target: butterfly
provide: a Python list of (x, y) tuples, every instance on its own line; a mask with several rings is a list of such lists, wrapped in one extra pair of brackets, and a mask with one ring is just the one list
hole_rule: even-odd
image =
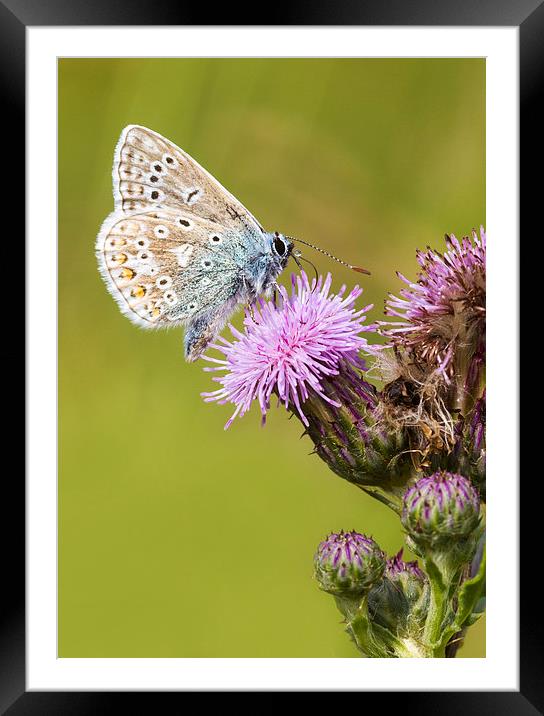
[(212, 176), (190, 156), (163, 136), (143, 126), (129, 125), (122, 132), (114, 152), (113, 173), (114, 210), (104, 222), (97, 237), (96, 250), (101, 275), (122, 313), (137, 325), (148, 329), (185, 325), (184, 345), (186, 361), (195, 361), (215, 338), (238, 306), (252, 303), (260, 296), (270, 296), (293, 251), (293, 241), (278, 232), (267, 232), (250, 212)]

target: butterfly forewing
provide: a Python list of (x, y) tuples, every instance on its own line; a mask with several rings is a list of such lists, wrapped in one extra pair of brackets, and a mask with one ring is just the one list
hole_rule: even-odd
[(123, 131), (116, 149), (113, 173), (115, 208), (129, 214), (136, 210), (150, 210), (158, 207), (181, 208), (209, 221), (232, 226), (238, 225), (240, 229), (249, 228), (263, 234), (264, 230), (246, 208), (189, 155), (164, 137), (144, 127), (131, 125)]

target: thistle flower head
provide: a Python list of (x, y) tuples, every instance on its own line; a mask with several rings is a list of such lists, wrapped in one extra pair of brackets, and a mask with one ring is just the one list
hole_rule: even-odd
[(405, 492), (401, 520), (406, 530), (415, 543), (429, 543), (433, 544), (468, 537), (475, 529), (479, 523), (480, 505), (479, 495), (469, 480), (459, 474), (438, 471), (431, 475), (421, 478)]
[[(382, 370), (386, 384), (382, 392), (382, 401), (390, 422), (407, 431), (417, 469), (450, 469), (462, 472), (465, 468), (465, 448), (460, 449), (459, 434), (469, 419), (474, 406), (481, 396), (485, 380), (485, 356), (486, 288), (485, 284), (486, 236), (482, 227), (478, 236), (475, 232), (459, 241), (454, 235), (446, 236), (447, 250), (442, 254), (432, 249), (417, 253), (420, 270), (415, 283), (398, 274), (407, 285), (398, 297), (391, 295), (386, 302), (386, 314), (401, 320), (380, 322), (381, 330), (394, 350), (382, 354)], [(459, 461), (442, 459), (448, 455), (460, 457)]]
[(322, 590), (338, 596), (361, 595), (368, 591), (382, 577), (386, 562), (384, 554), (375, 541), (371, 538), (353, 531), (346, 533), (342, 531), (338, 533), (331, 533), (319, 546), (314, 560), (315, 574)]
[(479, 237), (474, 230), (470, 239), (467, 235), (460, 241), (453, 235), (446, 236), (447, 249), (443, 254), (431, 249), (417, 253), (417, 260), (421, 268), (415, 283), (398, 273), (399, 278), (409, 287), (400, 291), (400, 297), (391, 295), (386, 302), (386, 314), (402, 320), (394, 322), (381, 322), (393, 345), (407, 351), (417, 364), (423, 365), (440, 373), (448, 383), (452, 380), (454, 369), (454, 355), (461, 342), (473, 354), (485, 353), (485, 280), (486, 236), (482, 226)]
[(369, 306), (356, 311), (354, 304), (363, 291), (357, 286), (348, 294), (344, 285), (336, 295), (330, 293), (332, 275), (310, 282), (304, 271), (299, 276), (292, 275), (292, 293), (280, 286), (280, 303), (260, 301), (253, 312), (246, 312), (243, 333), (230, 325), (233, 342), (220, 338), (213, 347), (224, 354), (222, 359), (203, 356), (207, 360), (216, 364), (211, 371), (225, 371), (224, 375), (214, 378), (222, 386), (217, 390), (203, 395), (207, 401), (215, 401), (221, 404), (231, 403), (236, 407), (225, 427), (229, 426), (236, 416), (245, 415), (254, 400), (258, 400), (264, 422), (273, 393), (277, 394), (279, 401), (296, 412), (304, 424), (309, 425), (302, 405), (311, 396), (319, 396), (324, 402), (335, 403), (323, 389), (323, 381), (338, 374), (344, 365), (364, 370), (366, 366), (360, 350), (372, 351), (362, 333), (374, 330), (374, 326), (364, 324)]

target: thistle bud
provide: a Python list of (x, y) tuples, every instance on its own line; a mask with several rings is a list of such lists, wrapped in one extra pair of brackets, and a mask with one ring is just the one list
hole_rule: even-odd
[(331, 533), (319, 546), (314, 560), (315, 574), (321, 589), (336, 596), (345, 597), (353, 597), (362, 596), (377, 582), (382, 578), (386, 564), (385, 555), (374, 540), (354, 531), (345, 533), (341, 531), (340, 533)]
[(436, 472), (430, 476), (421, 478), (405, 492), (401, 519), (402, 523), (415, 544), (426, 544), (435, 545), (468, 537), (479, 524), (480, 501), (477, 492), (468, 479), (458, 474), (447, 472)]
[(369, 611), (373, 616), (373, 621), (388, 629), (395, 634), (406, 634), (411, 631), (417, 632), (424, 620), (428, 600), (425, 588), (428, 582), (426, 575), (419, 567), (416, 561), (407, 562), (402, 559), (402, 548), (397, 554), (387, 560), (386, 567), (383, 580), (374, 586), (369, 594)]
[(427, 580), (425, 573), (420, 568), (416, 560), (412, 561), (406, 561), (402, 559), (403, 548), (397, 554), (387, 560), (385, 575), (388, 580), (404, 594), (409, 602), (417, 601), (421, 595)]

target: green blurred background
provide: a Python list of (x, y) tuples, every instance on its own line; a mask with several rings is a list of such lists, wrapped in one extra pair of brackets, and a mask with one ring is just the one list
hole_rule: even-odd
[[(114, 147), (125, 124), (141, 123), (163, 134), (190, 153), (247, 206), (267, 228), (306, 239), (371, 270), (362, 300), (376, 303), (373, 318), (380, 318), (385, 294), (400, 287), (394, 270), (415, 276), (415, 247), (442, 247), (445, 231), (460, 235), (485, 222), (485, 61), (472, 59), (60, 59), (59, 76), (59, 657), (353, 657), (358, 655), (345, 634), (332, 598), (320, 592), (312, 578), (312, 559), (317, 543), (331, 530), (355, 528), (373, 535), (387, 552), (396, 552), (403, 542), (398, 520), (385, 508), (331, 473), (312, 451), (299, 423), (277, 409), (262, 430), (257, 409), (223, 432), (231, 407), (204, 403), (199, 394), (213, 386), (202, 365), (183, 362), (181, 330), (146, 332), (136, 328), (118, 312), (97, 271), (93, 245), (101, 223), (112, 209), (111, 168)], [(485, 655), (484, 622), (472, 628), (459, 657)], [(355, 283), (357, 276), (317, 254), (307, 254), (322, 272), (332, 270), (336, 283)]]

